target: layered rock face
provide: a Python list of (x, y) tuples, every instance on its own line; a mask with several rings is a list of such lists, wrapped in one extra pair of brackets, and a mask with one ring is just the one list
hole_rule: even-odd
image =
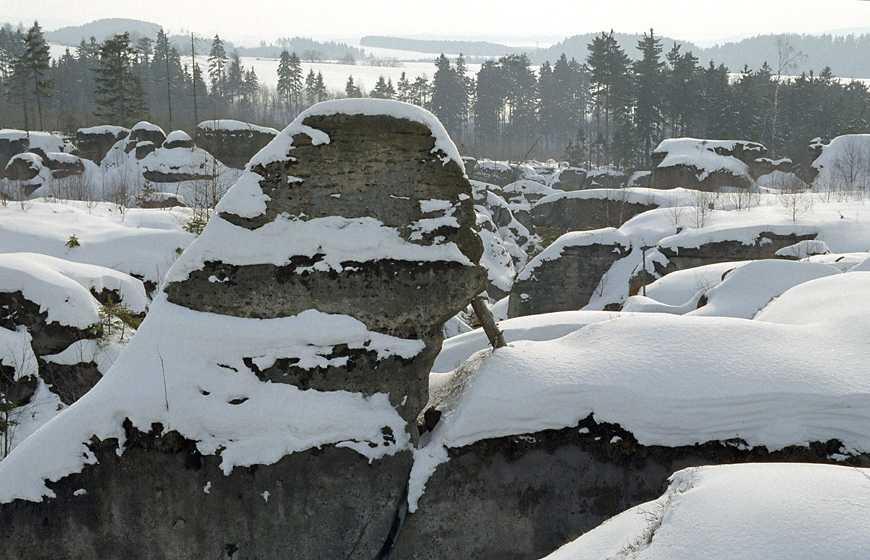
[[(478, 264), (483, 249), (475, 230), (470, 187), (455, 148), (438, 122), (427, 112), (397, 102), (329, 102), (308, 109), (250, 163), (249, 170), (218, 205), (218, 214), (168, 273), (165, 286), (135, 337), (108, 376), (77, 406), (0, 464), (0, 475), (13, 484), (0, 492), (0, 528), (7, 537), (0, 558), (89, 557), (283, 559), (379, 558), (390, 543), (404, 504), (416, 433), (416, 419), (428, 399), (428, 371), (440, 348), (442, 324), (485, 287), (487, 275)], [(36, 465), (37, 454), (54, 447), (48, 468)]]
[(626, 191), (619, 190), (612, 192), (607, 192), (602, 196), (583, 196), (583, 193), (548, 196), (540, 201), (532, 208), (531, 223), (537, 230), (546, 229), (550, 235), (561, 235), (570, 231), (579, 231), (597, 229), (608, 227), (619, 227), (638, 214), (656, 208), (656, 204), (639, 202), (636, 195), (629, 201)]
[(515, 317), (545, 313), (580, 309), (589, 303), (597, 289), (602, 290), (607, 280), (605, 276), (615, 262), (629, 254), (631, 247), (630, 241), (615, 228), (607, 228), (588, 232), (574, 232), (563, 235), (527, 265), (517, 277), (512, 287), (508, 309), (508, 317)]
[(88, 159), (98, 164), (102, 162), (103, 159), (115, 143), (129, 136), (130, 130), (124, 127), (104, 125), (86, 128), (81, 128), (76, 131), (76, 146), (81, 157)]
[(757, 142), (706, 140), (687, 138), (664, 140), (652, 153), (653, 168), (649, 187), (664, 189), (679, 187), (705, 191), (715, 191), (722, 187), (749, 188), (753, 178), (758, 177), (761, 171), (773, 164), (762, 161), (767, 152), (767, 148)]
[(233, 120), (213, 120), (200, 123), (197, 127), (195, 137), (196, 146), (208, 152), (225, 165), (232, 168), (242, 169), (252, 156), (274, 139), (279, 132), (274, 129)]

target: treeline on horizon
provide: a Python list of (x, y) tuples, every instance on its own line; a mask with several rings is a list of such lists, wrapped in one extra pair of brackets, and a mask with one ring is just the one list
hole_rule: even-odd
[(363, 92), (350, 76), (343, 91), (327, 91), (322, 75), (303, 71), (299, 55), (282, 50), (275, 90), (262, 86), (253, 68), (242, 66), (238, 53), (228, 53), (219, 37), (212, 39), (206, 69), (179, 54), (161, 28), (154, 40), (143, 36), (134, 44), (126, 33), (99, 42), (82, 40), (79, 46), (52, 61), (41, 30), (36, 23), (28, 30), (0, 27), (1, 121), (3, 126), (74, 133), (77, 128), (99, 124), (130, 126), (142, 118), (166, 128), (192, 131), (198, 121), (228, 117), (281, 129), (310, 104), (336, 97), (387, 97), (423, 106), (437, 115), (465, 154), (481, 157), (520, 159), (525, 157), (564, 158), (574, 163), (648, 170), (651, 150), (664, 138), (687, 136), (715, 139), (742, 139), (763, 142), (775, 157), (786, 156), (805, 164), (808, 143), (815, 137), (831, 138), (844, 133), (865, 133), (870, 127), (870, 92), (862, 82), (836, 80), (829, 68), (794, 78), (788, 77), (800, 55), (785, 41), (778, 45), (776, 62), (753, 69), (745, 65), (735, 77), (725, 65), (700, 64), (697, 56), (675, 44), (668, 52), (651, 30), (635, 45), (641, 56), (632, 61), (612, 32), (599, 34), (588, 44), (589, 54), (583, 61), (563, 55), (534, 69), (527, 54), (512, 54), (484, 62), (475, 76), (469, 75), (462, 55), (452, 61), (442, 54), (435, 61), (433, 77), (403, 75), (396, 83), (381, 77), (371, 91)]

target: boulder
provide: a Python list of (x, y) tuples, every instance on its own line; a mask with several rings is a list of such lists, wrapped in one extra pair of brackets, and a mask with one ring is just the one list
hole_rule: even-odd
[(57, 557), (329, 559), (382, 557), (400, 523), (416, 438), (416, 419), (428, 400), (428, 371), (441, 346), (443, 325), (485, 287), (486, 273), (478, 264), (483, 248), (474, 228), (471, 190), (455, 148), (438, 120), (422, 109), (386, 100), (343, 100), (316, 105), (302, 114), (251, 161), (247, 172), (223, 199), (202, 235), (174, 264), (142, 327), (109, 376), (94, 389), (85, 403), (69, 409), (33, 441), (32, 449), (52, 449), (52, 458), (20, 448), (0, 464), (0, 527), (6, 536), (0, 557)]
[(528, 315), (581, 309), (589, 303), (597, 288), (606, 280), (605, 276), (615, 262), (629, 254), (631, 247), (629, 239), (613, 227), (587, 232), (574, 232), (563, 235), (527, 264), (517, 276), (511, 290), (508, 312), (510, 318)]
[(580, 168), (569, 167), (560, 169), (556, 172), (550, 184), (551, 188), (567, 191), (574, 191), (582, 189), (587, 175), (587, 170)]
[(621, 171), (610, 168), (596, 169), (588, 171), (582, 189), (617, 189), (626, 187), (629, 177), (626, 173)]
[(479, 159), (476, 166), (470, 171), (468, 177), (473, 180), (494, 184), (501, 187), (505, 186), (516, 181), (519, 177), (518, 171), (508, 164), (503, 162), (493, 161), (486, 159)]
[(181, 130), (177, 130), (171, 132), (166, 138), (162, 147), (167, 149), (184, 148), (195, 148), (195, 143), (188, 134)]
[(753, 172), (757, 159), (765, 157), (767, 150), (762, 144), (746, 141), (705, 140), (690, 138), (664, 139), (652, 153), (653, 168), (650, 183), (650, 188), (667, 189), (680, 187), (693, 190), (712, 191), (725, 187), (748, 189), (758, 174)]
[(130, 132), (129, 140), (134, 146), (142, 142), (150, 142), (155, 148), (161, 146), (166, 139), (166, 134), (160, 127), (146, 121), (141, 121), (133, 126)]
[(644, 196), (629, 190), (617, 189), (600, 189), (552, 195), (538, 201), (531, 210), (531, 223), (540, 235), (546, 234), (554, 238), (570, 231), (579, 231), (613, 227), (619, 227), (637, 214), (659, 207)]
[(225, 165), (232, 168), (243, 169), (253, 155), (274, 139), (278, 134), (277, 130), (267, 127), (263, 127), (239, 121), (225, 119), (205, 121), (196, 126), (195, 143), (197, 147), (204, 150), (212, 155)]
[(55, 179), (61, 179), (72, 176), (81, 175), (85, 172), (85, 166), (80, 157), (71, 154), (55, 152), (49, 152), (42, 158), (44, 166), (51, 170), (51, 176)]
[(819, 233), (812, 228), (780, 226), (755, 226), (751, 228), (737, 228), (698, 233), (688, 230), (680, 234), (663, 239), (657, 244), (657, 250), (667, 259), (666, 264), (658, 261), (654, 262), (657, 273), (661, 276), (677, 270), (683, 270), (716, 263), (776, 258), (778, 251), (801, 242), (814, 240)]
[(130, 130), (126, 128), (117, 126), (104, 125), (86, 128), (81, 128), (76, 131), (76, 145), (79, 151), (80, 157), (90, 160), (99, 165), (115, 143), (129, 136)]
[(29, 181), (37, 178), (43, 166), (43, 161), (41, 157), (35, 154), (26, 152), (15, 155), (11, 158), (6, 165), (4, 172), (6, 178), (15, 181)]
[(68, 147), (62, 138), (51, 133), (36, 131), (27, 131), (11, 129), (0, 129), (0, 168), (5, 168), (8, 162), (14, 155), (23, 153), (28, 151), (43, 156), (49, 152), (66, 152)]

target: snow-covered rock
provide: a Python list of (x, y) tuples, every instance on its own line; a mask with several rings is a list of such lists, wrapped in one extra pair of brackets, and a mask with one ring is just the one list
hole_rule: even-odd
[(750, 165), (767, 153), (767, 149), (759, 143), (744, 141), (707, 140), (690, 138), (664, 139), (652, 153), (653, 167), (650, 186), (654, 188), (672, 188), (679, 187), (698, 190), (715, 191), (722, 187), (749, 188), (753, 180)]
[[(90, 393), (24, 442), (0, 464), (0, 519), (14, 519), (16, 537), (5, 539), (4, 548), (15, 553), (38, 546), (64, 556), (81, 556), (82, 544), (108, 538), (119, 549), (208, 557), (226, 554), (228, 542), (247, 555), (272, 558), (376, 557), (385, 543), (404, 497), (416, 435), (416, 418), (426, 401), (428, 368), (440, 348), (442, 326), (484, 288), (485, 274), (477, 263), (483, 250), (474, 229), (471, 191), (456, 150), (440, 123), (425, 110), (396, 102), (369, 100), (324, 103), (307, 110), (254, 158), (246, 173), (227, 195), (201, 235), (174, 264), (138, 333), (112, 369)], [(112, 519), (113, 533), (100, 523), (74, 524), (83, 509), (105, 507), (108, 497), (122, 520)], [(41, 546), (25, 535), (41, 527), (47, 506), (60, 527)], [(340, 155), (352, 173), (331, 163)], [(385, 155), (371, 166), (371, 154)], [(22, 509), (20, 500), (39, 502)], [(174, 514), (162, 515), (170, 502)]]
[(870, 470), (837, 466), (802, 464), (747, 464), (727, 466), (708, 466), (683, 470), (674, 474), (666, 491), (660, 498), (631, 508), (549, 555), (544, 560), (579, 560), (613, 558), (691, 560), (699, 557), (748, 560), (778, 558), (801, 559), (830, 558), (864, 558), (870, 556), (870, 525), (863, 496), (870, 490)]

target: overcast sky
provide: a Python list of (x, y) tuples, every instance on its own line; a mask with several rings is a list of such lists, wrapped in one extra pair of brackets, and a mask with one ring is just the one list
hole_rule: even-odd
[(430, 2), (379, 0), (262, 0), (254, 1), (224, 0), (138, 0), (134, 2), (94, 0), (1, 0), (0, 20), (29, 25), (36, 18), (45, 30), (80, 24), (107, 17), (125, 17), (158, 23), (173, 33), (188, 30), (205, 35), (219, 34), (228, 39), (244, 43), (298, 35), (319, 38), (352, 39), (371, 33), (411, 37), (423, 35), (482, 37), (521, 37), (533, 41), (612, 29), (622, 32), (640, 32), (653, 27), (657, 34), (697, 42), (705, 46), (715, 42), (759, 34), (784, 32), (813, 33), (870, 27), (870, 2), (855, 0), (621, 0), (534, 0), (528, 1), (434, 0)]

